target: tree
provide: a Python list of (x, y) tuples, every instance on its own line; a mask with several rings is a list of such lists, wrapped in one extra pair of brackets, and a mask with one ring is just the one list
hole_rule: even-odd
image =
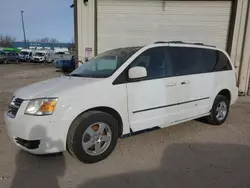
[(12, 43), (16, 40), (15, 38), (8, 35), (2, 35), (1, 33), (0, 38), (0, 47), (12, 47)]
[(49, 41), (51, 42), (49, 43), (59, 43), (59, 41), (57, 39), (53, 38), (52, 37)]
[(36, 42), (48, 43), (49, 42), (49, 38), (47, 37), (43, 37), (45, 38), (37, 39)]
[(50, 43), (59, 43), (59, 41), (57, 39), (53, 38), (44, 37), (44, 38), (39, 39), (34, 42)]

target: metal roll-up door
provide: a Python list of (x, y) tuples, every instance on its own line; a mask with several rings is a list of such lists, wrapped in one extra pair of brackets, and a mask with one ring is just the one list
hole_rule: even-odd
[(157, 41), (171, 41), (173, 40), (189, 42), (201, 42), (206, 44), (215, 45), (221, 48), (226, 49), (231, 7), (231, 1), (173, 1), (151, 0), (97, 0), (97, 49), (98, 53), (111, 49), (119, 47), (143, 45)]

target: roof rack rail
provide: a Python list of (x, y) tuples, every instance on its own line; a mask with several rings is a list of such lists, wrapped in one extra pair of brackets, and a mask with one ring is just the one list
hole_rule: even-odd
[(204, 46), (217, 47), (213, 45), (209, 45), (202, 43), (192, 43), (180, 41), (158, 41), (153, 44), (167, 43), (181, 44), (185, 44), (198, 45)]
[(162, 41), (158, 41), (153, 43), (156, 44), (166, 43), (168, 42)]
[(185, 43), (181, 41), (158, 41), (153, 44), (167, 43)]

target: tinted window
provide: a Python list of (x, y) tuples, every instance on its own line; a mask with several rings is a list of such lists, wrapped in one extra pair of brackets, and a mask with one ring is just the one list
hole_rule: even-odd
[(28, 55), (29, 53), (30, 52), (23, 51), (19, 53), (22, 55)]
[(147, 70), (147, 79), (154, 79), (159, 78), (172, 76), (172, 69), (171, 62), (167, 57), (167, 52), (165, 47), (156, 47), (158, 48), (154, 48), (147, 50), (137, 57), (134, 61), (129, 68), (136, 66), (142, 66), (146, 68)]
[(175, 75), (181, 75), (194, 74), (199, 72), (203, 72), (205, 68), (201, 66), (200, 61), (202, 58), (202, 50), (193, 48), (177, 47), (173, 47), (169, 48), (169, 55), (171, 59), (173, 66), (173, 70)]
[(216, 60), (217, 52), (214, 50), (206, 49), (202, 49), (202, 59), (200, 61), (201, 65), (204, 66), (204, 72), (200, 72), (202, 73), (207, 72), (212, 72), (214, 71), (215, 63), (216, 65)]
[(227, 57), (222, 52), (214, 50), (208, 49), (197, 48), (179, 47), (173, 47), (169, 48), (168, 53), (173, 65), (173, 69), (174, 75), (182, 75), (195, 74), (211, 72), (216, 71), (231, 70), (232, 68)]
[(7, 56), (12, 56), (12, 53), (10, 52), (8, 52)]
[(219, 71), (232, 70), (232, 67), (226, 55), (223, 53), (219, 51), (217, 53), (217, 63), (214, 68), (215, 71)]

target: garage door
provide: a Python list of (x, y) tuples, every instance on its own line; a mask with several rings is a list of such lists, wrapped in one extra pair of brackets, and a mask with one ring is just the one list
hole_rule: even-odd
[(168, 41), (175, 40), (189, 42), (201, 42), (217, 46), (224, 49), (226, 48), (229, 23), (231, 6), (231, 1), (174, 1), (152, 0), (97, 0), (97, 37), (98, 53), (114, 48), (121, 47), (143, 45), (157, 41)]

